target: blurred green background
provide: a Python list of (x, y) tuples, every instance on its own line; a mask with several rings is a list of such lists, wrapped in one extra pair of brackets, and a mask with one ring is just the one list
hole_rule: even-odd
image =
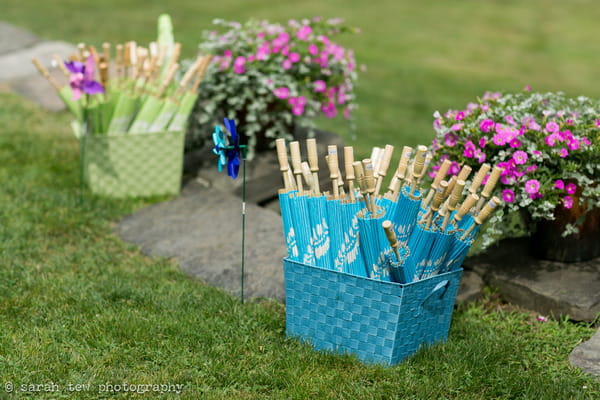
[(347, 123), (341, 119), (319, 121), (320, 127), (343, 134), (361, 155), (367, 154), (372, 146), (428, 144), (433, 137), (432, 114), (435, 110), (445, 111), (449, 108), (461, 108), (487, 90), (517, 91), (530, 84), (535, 91), (563, 91), (570, 95), (600, 96), (600, 27), (600, 9), (592, 0), (566, 1), (537, 0), (521, 1), (462, 0), (458, 1), (436, 0), (421, 2), (398, 0), (317, 0), (293, 1), (257, 0), (244, 1), (134, 0), (108, 0), (89, 2), (70, 0), (37, 1), (33, 0), (3, 0), (1, 19), (29, 29), (43, 38), (100, 45), (103, 41), (120, 42), (132, 39), (145, 44), (156, 37), (156, 18), (163, 11), (172, 15), (176, 40), (183, 43), (183, 57), (193, 57), (204, 29), (211, 29), (213, 18), (242, 21), (255, 18), (279, 22), (313, 16), (340, 17), (363, 32), (347, 36), (341, 42), (355, 50), (357, 62), (368, 67), (359, 77), (356, 142), (351, 142)]

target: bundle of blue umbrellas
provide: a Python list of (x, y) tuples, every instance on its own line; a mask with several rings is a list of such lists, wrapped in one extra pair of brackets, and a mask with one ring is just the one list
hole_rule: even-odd
[(349, 146), (343, 148), (344, 179), (340, 170), (337, 145), (328, 146), (325, 158), (331, 182), (326, 191), (321, 191), (316, 139), (306, 139), (307, 161), (303, 161), (299, 141), (289, 142), (289, 152), (284, 138), (275, 142), (284, 185), (279, 194), (285, 241), (290, 259), (306, 264), (384, 281), (407, 283), (458, 269), (467, 255), (483, 223), (501, 202), (497, 197), (490, 197), (502, 170), (484, 163), (472, 181), (468, 179), (472, 169), (465, 165), (458, 174), (447, 177), (451, 161), (443, 161), (427, 191), (422, 185), (432, 156), (426, 146), (403, 147), (397, 169), (390, 179), (387, 190), (381, 191), (395, 147), (389, 145), (373, 151), (371, 158), (355, 161), (353, 148)]

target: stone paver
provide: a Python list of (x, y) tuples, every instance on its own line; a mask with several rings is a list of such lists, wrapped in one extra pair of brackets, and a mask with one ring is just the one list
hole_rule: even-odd
[(591, 339), (576, 347), (571, 353), (569, 357), (569, 360), (572, 365), (578, 367), (591, 374), (596, 376), (600, 381), (600, 328)]

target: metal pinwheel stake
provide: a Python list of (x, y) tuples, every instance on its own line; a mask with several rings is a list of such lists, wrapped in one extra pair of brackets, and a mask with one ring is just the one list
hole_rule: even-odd
[(236, 130), (235, 120), (225, 118), (224, 121), (227, 132), (223, 132), (217, 124), (212, 135), (214, 144), (213, 152), (218, 156), (218, 169), (220, 173), (226, 165), (228, 175), (233, 179), (237, 178), (239, 171), (240, 163), (242, 166), (242, 236), (241, 251), (242, 255), (241, 264), (241, 302), (244, 303), (244, 286), (245, 264), (245, 226), (246, 204), (246, 157), (247, 145), (239, 145), (239, 137)]

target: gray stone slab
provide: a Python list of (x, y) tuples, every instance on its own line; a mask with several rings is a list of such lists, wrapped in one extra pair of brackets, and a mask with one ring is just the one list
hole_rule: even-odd
[(567, 316), (578, 321), (593, 321), (600, 311), (600, 258), (589, 261), (573, 263), (562, 263), (535, 259), (530, 255), (528, 239), (513, 239), (504, 241), (490, 249), (485, 254), (465, 260), (465, 268), (473, 270), (483, 277), (484, 282), (488, 285), (497, 288), (504, 299), (510, 302), (541, 313), (558, 316)]
[(582, 369), (588, 373), (596, 376), (600, 381), (600, 330), (598, 330), (592, 338), (578, 346), (573, 350), (569, 356), (570, 363), (574, 366)]
[(2, 55), (34, 45), (42, 39), (33, 34), (33, 33), (5, 22), (0, 21), (0, 55)]
[(76, 51), (76, 46), (62, 41), (46, 41), (37, 43), (30, 47), (24, 48), (0, 55), (0, 81), (9, 81), (39, 74), (32, 62), (32, 58), (38, 58), (44, 66), (49, 67), (52, 65), (52, 58), (55, 54), (64, 59)]
[(460, 284), (456, 299), (456, 303), (464, 303), (477, 300), (481, 297), (484, 286), (484, 283), (481, 277), (473, 271), (465, 270), (464, 269)]
[[(119, 222), (116, 231), (126, 241), (139, 245), (144, 254), (174, 258), (179, 262), (184, 272), (192, 276), (237, 295), (240, 291), (241, 251), (241, 199), (229, 193), (212, 188), (209, 190), (196, 183), (188, 184), (179, 198), (145, 208)], [(286, 254), (280, 215), (276, 213), (253, 204), (247, 204), (246, 216), (245, 296), (249, 298), (266, 297), (284, 301), (284, 294), (282, 259)]]
[[(46, 110), (56, 112), (65, 110), (66, 106), (50, 83), (40, 74), (36, 74), (13, 81), (9, 84), (12, 90), (31, 101), (39, 105)], [(59, 82), (65, 81), (64, 75), (56, 69), (50, 70), (50, 74)]]

